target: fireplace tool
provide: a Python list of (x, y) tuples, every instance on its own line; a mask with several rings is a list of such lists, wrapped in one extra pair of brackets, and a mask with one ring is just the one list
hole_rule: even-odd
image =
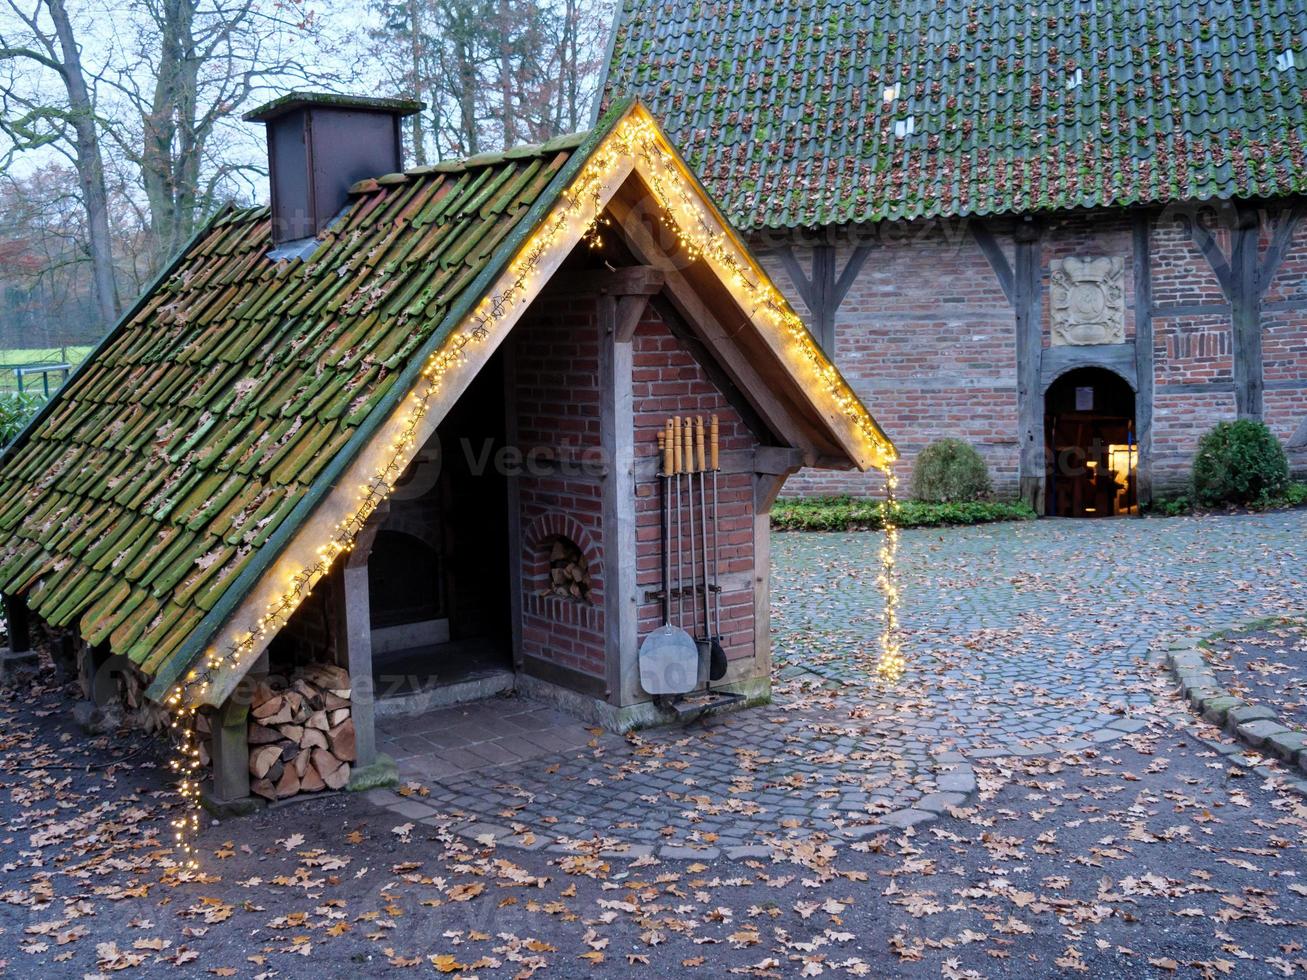
[[(686, 415), (683, 430), (684, 469), (689, 530), (689, 572), (690, 624), (695, 636), (699, 655), (698, 684), (706, 684), (708, 680), (710, 655), (709, 624), (705, 618), (702, 634), (699, 630), (699, 591), (697, 573), (697, 552), (699, 545), (696, 538), (695, 499), (695, 474), (703, 465), (702, 431), (699, 432), (698, 447), (698, 465), (696, 465), (696, 444), (694, 421)], [(701, 524), (698, 539), (706, 543), (706, 524)], [(704, 586), (706, 591), (707, 584), (705, 575)]]
[[(699, 499), (701, 514), (702, 541), (701, 560), (704, 586), (703, 597), (705, 633), (709, 647), (709, 663), (708, 680), (715, 681), (725, 676), (728, 664), (726, 654), (721, 644), (720, 603), (721, 588), (718, 579), (717, 486), (717, 471), (719, 464), (719, 425), (717, 415), (712, 415), (710, 425), (710, 459), (713, 476), (712, 544), (713, 556), (711, 584), (709, 584), (707, 491), (706, 484), (708, 467), (704, 449), (704, 422), (701, 416), (696, 418), (696, 439), (698, 455), (699, 485)], [(714, 604), (716, 611), (715, 617), (710, 613)]]
[[(672, 596), (671, 548), (672, 525), (671, 502), (674, 482), (677, 496), (677, 579), (680, 580), (680, 521), (679, 502), (680, 430), (669, 419), (666, 429), (659, 434), (658, 443), (662, 458), (663, 534), (663, 560), (664, 568), (663, 601), (664, 624), (650, 633), (641, 644), (638, 654), (641, 687), (656, 698), (687, 693), (697, 686), (700, 660), (698, 647), (693, 638), (680, 627), (672, 624), (671, 602)], [(681, 599), (678, 593), (678, 622), (680, 618)]]

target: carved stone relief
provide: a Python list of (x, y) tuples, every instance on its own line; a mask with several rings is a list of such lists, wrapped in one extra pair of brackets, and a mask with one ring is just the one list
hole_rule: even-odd
[(1125, 299), (1123, 282), (1124, 260), (1120, 257), (1070, 257), (1051, 261), (1051, 306), (1052, 314), (1051, 337), (1053, 345), (1082, 345), (1120, 343), (1124, 342)]

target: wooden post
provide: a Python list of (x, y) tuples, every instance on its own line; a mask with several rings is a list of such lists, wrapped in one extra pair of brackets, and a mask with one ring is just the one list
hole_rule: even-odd
[(1257, 209), (1236, 206), (1236, 223), (1233, 231), (1230, 267), (1231, 285), (1233, 369), (1237, 413), (1240, 418), (1261, 419), (1263, 412), (1263, 365), (1260, 314), (1261, 296), (1257, 281), (1260, 240), (1260, 224)]
[(601, 292), (597, 301), (600, 361), (599, 380), (601, 395), (600, 435), (601, 448), (608, 465), (603, 481), (603, 567), (606, 659), (605, 674), (605, 696), (612, 705), (630, 704), (639, 698), (637, 623), (638, 606), (635, 498), (632, 334), (647, 303), (647, 296), (620, 298), (610, 292)]
[(1042, 265), (1038, 226), (1031, 220), (1018, 223), (1015, 235), (1015, 260), (1013, 274), (1013, 304), (1015, 309), (1017, 352), (1017, 390), (1020, 440), (1019, 473), (1021, 499), (1038, 514), (1044, 514), (1044, 493), (1046, 470), (1044, 438), (1044, 407), (1040, 382), (1042, 351)]
[(375, 762), (377, 757), (376, 746), (373, 667), (368, 562), (376, 536), (388, 513), (388, 505), (383, 504), (372, 515), (359, 535), (342, 568), (335, 596), (338, 614), (335, 619), (342, 643), (337, 652), (339, 664), (349, 670), (351, 687), (351, 716), (355, 727), (356, 749), (355, 768), (363, 768)]
[(1042, 325), (1042, 261), (1038, 227), (1032, 219), (1018, 221), (1015, 231), (1015, 262), (1011, 264), (987, 227), (978, 221), (969, 223), (972, 235), (994, 272), (1001, 288), (1014, 310), (1016, 335), (1019, 475), (1020, 497), (1039, 514), (1044, 514), (1046, 471), (1044, 436), (1044, 403), (1041, 377), (1043, 350)]
[(1135, 423), (1138, 452), (1136, 471), (1136, 497), (1141, 509), (1151, 501), (1152, 418), (1154, 391), (1154, 334), (1152, 310), (1151, 250), (1152, 217), (1146, 210), (1136, 210), (1133, 214), (1132, 243), (1134, 282), (1135, 355), (1136, 375)]
[(753, 574), (754, 596), (754, 676), (770, 677), (772, 664), (770, 637), (770, 510), (785, 481), (795, 469), (789, 469), (781, 473), (754, 473), (754, 526), (753, 530), (754, 560)]

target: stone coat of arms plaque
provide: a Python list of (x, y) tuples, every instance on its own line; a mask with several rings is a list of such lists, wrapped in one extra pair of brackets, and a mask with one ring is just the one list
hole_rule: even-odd
[(1053, 345), (1082, 345), (1124, 343), (1124, 318), (1125, 310), (1123, 280), (1124, 260), (1120, 257), (1069, 257), (1051, 261), (1051, 339)]

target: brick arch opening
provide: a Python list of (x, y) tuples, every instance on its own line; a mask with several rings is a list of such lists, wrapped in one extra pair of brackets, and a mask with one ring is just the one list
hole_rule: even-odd
[(596, 589), (602, 573), (601, 554), (588, 530), (573, 518), (563, 513), (551, 512), (540, 516), (529, 526), (523, 538), (525, 546), (523, 584), (529, 596), (579, 602), (586, 605), (595, 605)]
[(1136, 424), (1136, 393), (1127, 378), (1105, 367), (1080, 366), (1065, 371), (1052, 381), (1045, 392), (1046, 499), (1048, 515), (1068, 517), (1104, 517), (1138, 513), (1137, 479), (1139, 458)]

